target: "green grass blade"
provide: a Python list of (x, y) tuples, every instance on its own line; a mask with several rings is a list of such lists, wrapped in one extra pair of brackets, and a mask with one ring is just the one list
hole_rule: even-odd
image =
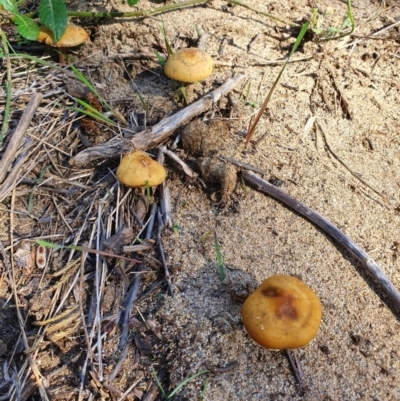
[(224, 280), (226, 276), (225, 271), (225, 267), (224, 267), (222, 255), (220, 249), (219, 243), (216, 232), (214, 232), (214, 244), (216, 255), (219, 272), (220, 279), (223, 280)]
[(199, 376), (210, 372), (207, 370), (203, 370), (205, 371), (201, 371), (191, 376), (183, 381), (169, 394), (167, 398), (169, 399), (172, 397), (184, 387), (185, 385)]
[(152, 367), (152, 372), (156, 383), (157, 385), (164, 397), (165, 398), (167, 399), (168, 397), (164, 389), (163, 388), (161, 383), (154, 369)]
[(156, 49), (153, 49), (154, 52), (156, 56), (158, 61), (161, 65), (162, 66), (164, 67), (166, 62), (166, 61), (160, 54)]
[(86, 86), (99, 100), (106, 109), (113, 113), (113, 114), (123, 125), (127, 125), (125, 121), (122, 121), (121, 117), (115, 111), (99, 93), (96, 89), (86, 77), (76, 68), (72, 65), (71, 64), (71, 68), (76, 78)]
[(264, 112), (273, 93), (291, 57), (294, 53), (300, 44), (311, 22), (307, 21), (302, 27), (301, 31), (297, 37), (292, 49), (278, 76), (270, 90), (254, 121), (250, 127), (247, 133), (246, 139), (245, 146), (247, 146), (250, 140), (261, 117)]
[(31, 212), (33, 207), (33, 188), (30, 192), (28, 199), (28, 203), (27, 208), (28, 212)]
[(115, 127), (117, 127), (117, 125), (106, 117), (101, 115), (100, 113), (93, 113), (89, 110), (82, 109), (75, 107), (66, 107), (66, 109), (80, 113), (99, 121)]
[(52, 243), (42, 240), (38, 240), (35, 242), (39, 245), (42, 245), (48, 248), (57, 249), (63, 248), (63, 246), (56, 244)]
[(80, 113), (92, 118), (98, 121), (112, 126), (117, 127), (117, 125), (106, 117), (101, 115), (100, 113), (92, 112), (89, 110), (87, 110), (75, 107), (66, 107), (66, 109)]
[(145, 183), (145, 190), (146, 194), (147, 204), (150, 204), (151, 196), (151, 190), (150, 185), (148, 180), (146, 180)]
[(70, 67), (73, 72), (78, 80), (80, 81), (92, 92), (102, 101), (105, 101), (100, 95), (93, 85), (91, 83), (77, 68), (72, 65)]
[(172, 49), (168, 40), (164, 23), (164, 22), (162, 19), (162, 24), (161, 31), (164, 38), (164, 40), (166, 47), (168, 55), (169, 56), (170, 56), (174, 53)]
[(4, 54), (3, 57), (5, 60), (6, 70), (6, 74), (4, 86), (4, 90), (6, 94), (5, 104), (4, 108), (3, 121), (1, 126), (0, 135), (0, 148), (3, 142), (4, 138), (7, 131), (10, 118), (11, 100), (12, 91), (11, 68), (11, 64), (8, 50), (10, 45), (5, 34), (0, 27), (0, 35), (3, 47)]
[(82, 109), (74, 107), (67, 107), (67, 109), (76, 111), (89, 116), (90, 117), (94, 118), (108, 124), (112, 126), (118, 126), (114, 122), (105, 116), (91, 105), (81, 99), (77, 98), (74, 98), (75, 101), (85, 109)]
[(208, 375), (205, 381), (202, 392), (201, 392), (199, 400), (202, 401), (204, 399), (206, 392), (208, 388), (209, 382), (210, 384), (211, 375)]

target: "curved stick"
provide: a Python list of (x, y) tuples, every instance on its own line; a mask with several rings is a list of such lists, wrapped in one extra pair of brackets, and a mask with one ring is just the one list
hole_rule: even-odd
[(360, 261), (367, 270), (371, 277), (393, 304), (395, 309), (400, 313), (400, 293), (374, 260), (362, 249), (347, 236), (342, 232), (330, 221), (301, 202), (287, 194), (278, 188), (264, 180), (260, 177), (252, 172), (247, 170), (242, 172), (243, 179), (258, 190), (270, 196), (286, 205), (313, 223), (328, 234), (342, 245), (355, 257)]

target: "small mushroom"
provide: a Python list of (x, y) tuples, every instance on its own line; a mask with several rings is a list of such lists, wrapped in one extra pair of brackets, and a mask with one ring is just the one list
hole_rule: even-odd
[(121, 161), (116, 173), (117, 179), (126, 186), (133, 187), (156, 186), (162, 183), (166, 177), (166, 171), (163, 166), (144, 152), (140, 151), (135, 151), (124, 156)]
[(197, 48), (185, 48), (187, 49), (182, 49), (170, 55), (164, 67), (164, 73), (170, 78), (177, 81), (189, 83), (197, 82), (203, 80), (211, 75), (213, 70), (214, 65), (213, 60), (209, 54), (202, 50)]
[(60, 62), (64, 62), (63, 61), (65, 54), (65, 48), (77, 46), (83, 43), (90, 38), (89, 37), (88, 33), (82, 28), (78, 26), (73, 26), (71, 25), (67, 27), (65, 32), (57, 42), (54, 40), (54, 36), (51, 30), (44, 26), (41, 27), (37, 38), (37, 41), (44, 43), (50, 46), (60, 48)]
[(322, 311), (320, 302), (316, 294), (300, 280), (291, 276), (281, 275), (275, 275), (264, 281), (245, 301), (242, 308), (242, 319), (247, 332), (256, 343), (268, 349), (292, 349), (304, 346), (314, 338), (320, 326)]

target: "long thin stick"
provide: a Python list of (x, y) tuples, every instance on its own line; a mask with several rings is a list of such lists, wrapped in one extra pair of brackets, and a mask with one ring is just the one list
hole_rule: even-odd
[(159, 254), (163, 268), (165, 277), (171, 297), (174, 297), (174, 292), (173, 290), (171, 278), (166, 260), (161, 237), (162, 227), (163, 229), (163, 224), (161, 212), (159, 209), (157, 212), (157, 221), (158, 225), (157, 232), (157, 243)]
[(342, 245), (363, 264), (374, 281), (391, 301), (396, 311), (400, 313), (400, 293), (373, 259), (346, 235), (337, 228), (333, 223), (298, 200), (292, 197), (263, 179), (257, 175), (250, 171), (243, 171), (242, 175), (244, 179), (258, 190), (270, 196), (288, 206), (323, 230)]
[(245, 75), (239, 75), (227, 80), (223, 85), (173, 115), (163, 119), (149, 130), (144, 131), (136, 135), (130, 140), (122, 138), (115, 138), (103, 144), (89, 148), (77, 154), (69, 161), (72, 166), (79, 167), (100, 158), (115, 157), (121, 154), (130, 152), (133, 149), (143, 150), (152, 149), (169, 137), (176, 129), (185, 124), (195, 117), (210, 109), (214, 103), (218, 101), (222, 96), (229, 92), (245, 79)]
[(6, 36), (0, 27), (0, 35), (1, 41), (3, 48), (5, 62), (7, 70), (6, 71), (6, 78), (4, 86), (6, 95), (5, 105), (4, 108), (3, 119), (0, 130), (0, 149), (2, 145), (3, 140), (8, 128), (10, 116), (11, 100), (12, 90), (11, 69), (11, 65), (8, 48), (8, 41)]
[(0, 184), (4, 179), (6, 177), (9, 166), (14, 158), (17, 151), (21, 143), (21, 141), (32, 120), (39, 105), (42, 99), (42, 94), (38, 93), (35, 93), (30, 100), (22, 115), (20, 120), (15, 130), (12, 134), (9, 142), (2, 158), (0, 161)]

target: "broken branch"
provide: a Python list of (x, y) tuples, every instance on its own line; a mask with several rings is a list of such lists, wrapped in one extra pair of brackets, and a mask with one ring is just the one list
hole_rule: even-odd
[(170, 136), (176, 129), (185, 124), (195, 117), (210, 109), (214, 103), (218, 101), (222, 96), (229, 92), (245, 79), (245, 75), (238, 75), (229, 79), (221, 86), (173, 115), (163, 119), (149, 130), (145, 130), (130, 139), (120, 138), (115, 138), (103, 144), (86, 149), (73, 157), (70, 161), (71, 166), (79, 167), (100, 158), (111, 158), (132, 151), (133, 149), (142, 150), (146, 150), (154, 148)]

